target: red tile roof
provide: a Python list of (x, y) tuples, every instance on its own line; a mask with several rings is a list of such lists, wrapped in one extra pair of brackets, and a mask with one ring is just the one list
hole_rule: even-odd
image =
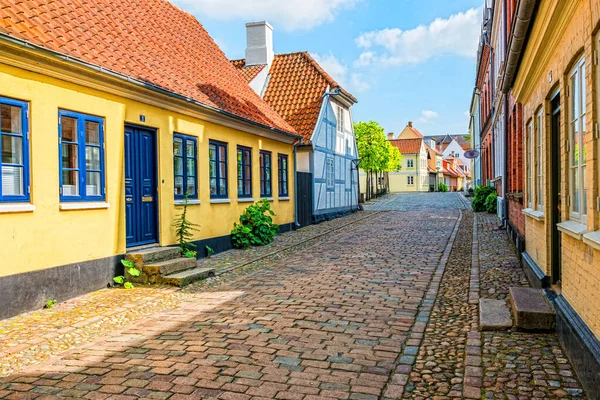
[(232, 60), (231, 62), (236, 69), (241, 73), (244, 79), (249, 84), (267, 65), (261, 65), (245, 66), (245, 59), (240, 59), (238, 60)]
[(239, 116), (254, 122), (288, 132), (295, 133), (292, 127), (251, 89), (198, 21), (191, 15), (164, 0), (133, 1), (129, 0), (21, 0), (11, 1), (9, 6), (0, 6), (0, 34), (5, 34), (129, 77), (146, 82), (176, 94), (190, 98), (207, 106)]
[[(302, 135), (306, 143), (310, 140), (316, 125), (322, 102), (322, 97), (329, 85), (330, 90), (338, 88), (348, 97), (356, 103), (356, 98), (346, 91), (328, 74), (324, 71), (309, 53), (304, 51), (295, 53), (275, 55), (269, 71), (270, 78), (263, 99), (289, 123), (295, 129), (298, 134)], [(242, 73), (249, 83), (252, 79), (244, 71), (248, 67), (244, 67), (243, 60), (233, 60), (232, 64)]]
[(420, 153), (423, 140), (419, 138), (414, 139), (397, 139), (389, 140), (390, 144), (398, 148), (401, 154), (416, 154)]

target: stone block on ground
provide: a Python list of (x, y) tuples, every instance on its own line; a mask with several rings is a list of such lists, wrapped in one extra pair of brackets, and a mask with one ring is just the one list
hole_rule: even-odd
[(479, 311), (480, 331), (506, 330), (512, 328), (512, 322), (509, 309), (505, 301), (502, 300), (483, 298), (479, 300)]
[(555, 325), (556, 317), (554, 309), (546, 298), (542, 290), (534, 288), (518, 287), (511, 287), (509, 290), (509, 297), (515, 322), (516, 328), (520, 330), (533, 331), (550, 331), (555, 329)]

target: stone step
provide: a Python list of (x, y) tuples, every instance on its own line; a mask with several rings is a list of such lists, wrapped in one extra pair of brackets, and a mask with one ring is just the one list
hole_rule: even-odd
[(512, 327), (512, 320), (510, 314), (510, 312), (505, 300), (481, 298), (479, 302), (479, 312), (480, 330), (483, 331), (507, 330)]
[(520, 330), (533, 331), (551, 331), (555, 329), (555, 325), (556, 317), (554, 309), (550, 304), (542, 290), (534, 288), (518, 287), (513, 287), (509, 289), (509, 297), (515, 322), (516, 328)]
[(215, 272), (214, 268), (206, 268), (199, 267), (191, 269), (185, 271), (173, 274), (167, 275), (161, 277), (161, 283), (164, 284), (177, 286), (182, 287), (187, 285), (195, 281), (201, 280), (205, 279), (209, 277), (215, 276)]
[(168, 275), (191, 269), (197, 267), (197, 261), (195, 258), (179, 257), (170, 260), (148, 263), (144, 264), (143, 268), (144, 272), (148, 275)]
[(181, 253), (179, 247), (154, 247), (130, 252), (126, 254), (125, 258), (133, 262), (138, 268), (146, 264), (159, 262), (172, 259), (179, 258)]

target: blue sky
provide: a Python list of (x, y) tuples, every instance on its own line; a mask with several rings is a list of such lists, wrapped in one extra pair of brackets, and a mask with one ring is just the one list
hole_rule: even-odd
[(480, 8), (482, 0), (222, 0), (172, 0), (177, 5), (196, 16), (230, 59), (243, 58), (245, 47), (245, 22), (267, 20), (274, 26), (274, 45), (276, 53), (286, 53), (305, 50), (310, 52), (339, 83), (358, 98), (359, 103), (352, 108), (354, 120), (376, 120), (388, 131), (400, 132), (409, 120), (425, 135), (466, 133), (468, 126), (467, 113), (474, 83), (475, 58), (481, 15)]

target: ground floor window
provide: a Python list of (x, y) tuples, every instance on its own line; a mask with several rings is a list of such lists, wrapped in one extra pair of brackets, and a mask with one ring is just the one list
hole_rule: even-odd
[(197, 138), (179, 134), (175, 134), (173, 139), (174, 165), (174, 181), (175, 199), (183, 199), (186, 194), (191, 198), (198, 198), (197, 183)]
[(259, 156), (260, 166), (260, 193), (261, 197), (268, 197), (272, 196), (272, 156), (271, 152), (265, 151), (261, 151)]
[(27, 119), (28, 103), (3, 97), (0, 97), (0, 178), (1, 182), (0, 189), (0, 201), (29, 201), (30, 197), (29, 192), (29, 156), (28, 133), (28, 123)]
[(586, 200), (586, 160), (587, 156), (586, 133), (586, 96), (585, 73), (585, 59), (581, 58), (574, 67), (569, 76), (569, 94), (570, 98), (569, 105), (569, 166), (570, 172), (569, 177), (570, 183), (569, 187), (570, 191), (570, 218), (585, 224), (587, 203)]
[(227, 198), (228, 194), (228, 189), (227, 184), (228, 180), (227, 169), (228, 165), (227, 160), (227, 144), (222, 142), (210, 141), (209, 144), (209, 160), (210, 194), (211, 198)]
[(105, 185), (103, 128), (104, 120), (98, 117), (70, 111), (59, 110), (59, 147), (60, 169), (60, 195), (61, 201), (95, 201), (104, 200), (105, 190)]
[(410, 185), (414, 185), (414, 176), (407, 176), (407, 184)]
[(243, 198), (248, 198), (252, 196), (252, 153), (251, 149), (243, 146), (238, 146), (237, 153), (238, 184), (238, 197)]
[(288, 156), (283, 154), (278, 154), (278, 178), (279, 196), (284, 197), (289, 196), (288, 189)]
[(335, 171), (334, 158), (327, 158), (326, 163), (326, 185), (328, 189), (334, 189), (335, 187)]

